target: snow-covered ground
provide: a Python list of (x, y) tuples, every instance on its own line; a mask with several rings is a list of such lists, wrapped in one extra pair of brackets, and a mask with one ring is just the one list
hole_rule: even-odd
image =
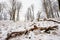
[(7, 20), (6, 21), (2, 20), (1, 22), (0, 20), (0, 40), (5, 40), (5, 38), (6, 38), (8, 33), (16, 32), (23, 31), (27, 29), (28, 31), (31, 27), (32, 29), (34, 25), (37, 25), (39, 27), (47, 27), (51, 26), (58, 25), (58, 29), (51, 31), (50, 30), (51, 33), (50, 34), (46, 33), (45, 33), (42, 31), (38, 30), (30, 31), (31, 32), (27, 35), (24, 35), (18, 36), (14, 38), (9, 39), (12, 40), (60, 40), (60, 24), (52, 22), (53, 21), (46, 21), (34, 22), (15, 22)]

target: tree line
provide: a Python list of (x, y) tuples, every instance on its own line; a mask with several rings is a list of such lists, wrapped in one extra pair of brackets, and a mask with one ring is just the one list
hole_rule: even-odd
[[(2, 18), (2, 16), (5, 21), (7, 18), (6, 13), (3, 11), (5, 10), (9, 13), (10, 17), (10, 19), (8, 20), (19, 21), (19, 14), (21, 13), (19, 13), (22, 7), (22, 3), (20, 2), (15, 1), (17, 0), (10, 0), (11, 8), (10, 6), (9, 10), (5, 9), (7, 8), (7, 4), (3, 3), (0, 3), (0, 21)], [(47, 18), (52, 18), (59, 17), (59, 12), (58, 14), (59, 11), (57, 5), (56, 7), (56, 3), (55, 2), (53, 7), (51, 0), (43, 0), (42, 4), (43, 2), (43, 5), (45, 12)], [(34, 5), (31, 5), (27, 10), (27, 12), (25, 16), (25, 20), (28, 21), (34, 21), (34, 17), (35, 19), (34, 14)], [(39, 21), (41, 16), (40, 14), (42, 13), (39, 11), (38, 10), (37, 17), (37, 21)], [(58, 1), (59, 3), (59, 0)], [(55, 12), (55, 13), (54, 14), (54, 12)], [(3, 16), (3, 14), (4, 14), (4, 15)]]

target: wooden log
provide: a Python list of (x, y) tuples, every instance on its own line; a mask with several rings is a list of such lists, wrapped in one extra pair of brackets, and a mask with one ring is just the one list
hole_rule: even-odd
[(29, 34), (30, 31), (38, 30), (38, 29), (42, 31), (42, 30), (46, 30), (43, 32), (48, 33), (49, 30), (53, 30), (58, 29), (58, 26), (54, 26), (52, 27), (50, 26), (46, 28), (47, 27), (37, 27), (35, 24), (33, 29), (32, 27), (31, 29), (19, 32), (13, 32), (10, 34), (8, 34), (6, 40), (8, 40), (12, 38), (14, 38), (18, 36), (20, 36), (24, 34), (26, 35)]

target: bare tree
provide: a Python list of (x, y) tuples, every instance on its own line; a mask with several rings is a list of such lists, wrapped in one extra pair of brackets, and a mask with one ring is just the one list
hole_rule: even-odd
[(4, 3), (0, 3), (0, 12), (2, 12), (5, 7), (5, 4)]
[(54, 18), (52, 7), (51, 2), (50, 0), (44, 0), (43, 3), (45, 10), (47, 17), (48, 18)]
[(10, 16), (10, 20), (16, 21), (15, 20), (16, 10), (17, 12), (17, 20), (19, 20), (19, 11), (21, 7), (21, 3), (19, 3), (15, 0), (11, 0), (11, 5)]
[(34, 19), (34, 5), (31, 5), (31, 21), (35, 20)]
[(15, 18), (16, 6), (16, 0), (11, 0), (11, 4), (10, 15), (10, 20), (14, 20), (15, 22)]
[(37, 16), (37, 21), (41, 20), (40, 19), (40, 16), (41, 12), (38, 11)]
[(0, 5), (0, 20), (2, 20), (1, 9), (2, 5), (1, 7), (1, 2)]
[(48, 17), (47, 7), (46, 4), (45, 0), (43, 0), (43, 6), (45, 10), (47, 17)]
[(26, 16), (26, 20), (29, 21), (30, 19), (30, 8), (28, 8), (27, 14), (24, 16)]
[(26, 16), (26, 19), (29, 21), (33, 21), (34, 19), (34, 8), (32, 4), (30, 8), (29, 6)]
[(59, 8), (60, 10), (60, 0), (58, 0)]
[(0, 3), (0, 20), (3, 20), (1, 19), (6, 20), (7, 20), (7, 16), (4, 11), (4, 8), (6, 11), (6, 5), (8, 5), (4, 2)]
[(0, 4), (0, 13), (1, 11), (1, 2)]
[(22, 4), (23, 3), (19, 2), (21, 3), (17, 2), (17, 9), (16, 7), (17, 11), (17, 21), (19, 21), (19, 12), (21, 8)]
[(59, 12), (58, 14), (59, 10), (58, 1), (54, 2), (53, 3), (53, 10), (55, 14), (54, 16), (57, 17), (59, 17)]

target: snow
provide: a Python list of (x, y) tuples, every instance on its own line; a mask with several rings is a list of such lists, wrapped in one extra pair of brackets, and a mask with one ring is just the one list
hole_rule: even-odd
[[(0, 40), (6, 40), (4, 39), (8, 37), (7, 36), (8, 32), (9, 34), (13, 32), (18, 32), (28, 30), (35, 27), (33, 26), (36, 25), (38, 27), (47, 27), (45, 28), (52, 26), (56, 26), (57, 24), (58, 28), (58, 29), (52, 31), (50, 30), (51, 33), (49, 34), (44, 32), (44, 29), (43, 31), (39, 30), (30, 31), (29, 34), (25, 35), (24, 34), (20, 36), (14, 37), (16, 38), (12, 38), (9, 40), (60, 40), (60, 24), (56, 23), (57, 22), (48, 21), (44, 21), (44, 18), (46, 18), (46, 15), (43, 4), (43, 0), (16, 0), (22, 3), (22, 7), (19, 13), (19, 17), (20, 15), (19, 20), (18, 22), (14, 22), (11, 20), (9, 20), (10, 18), (9, 12), (8, 12), (11, 7), (10, 0), (0, 0), (0, 3), (4, 3), (2, 4), (6, 5), (6, 10), (4, 7), (3, 12), (4, 13), (0, 12), (0, 18), (3, 19), (3, 20), (0, 21)], [(25, 17), (27, 10), (27, 9), (31, 7), (32, 4), (34, 7), (34, 21), (32, 22), (28, 21), (24, 22), (25, 21)], [(51, 3), (53, 8), (51, 9), (53, 9), (53, 13), (57, 13), (57, 11), (56, 11), (57, 9), (59, 14), (60, 12), (58, 8), (58, 4), (57, 0), (51, 0)], [(37, 15), (38, 11), (41, 13), (40, 18), (41, 18), (39, 22), (35, 19), (37, 19)], [(59, 22), (60, 22), (60, 18), (56, 18), (52, 19), (54, 18), (48, 18), (54, 20), (55, 20)], [(57, 14), (55, 14), (54, 17), (57, 17)], [(5, 17), (8, 19), (6, 20), (4, 20)], [(7, 4), (4, 4), (5, 3)], [(60, 17), (60, 14), (59, 15)]]
[[(58, 25), (59, 29), (53, 31), (52, 30), (50, 34), (45, 33), (42, 31), (37, 30), (31, 31), (30, 31), (28, 35), (25, 35), (19, 36), (15, 38), (9, 39), (12, 40), (60, 40), (60, 24), (55, 23), (51, 21), (45, 21), (35, 22), (36, 23), (34, 24), (34, 22), (17, 22), (9, 21), (10, 20), (6, 21), (8, 20), (4, 21), (5, 20), (1, 21), (0, 22), (0, 40), (5, 40), (5, 38), (6, 38), (8, 33), (15, 32), (23, 31), (27, 29), (29, 30), (29, 29), (34, 27), (32, 26), (35, 25), (37, 25), (39, 27), (47, 27), (51, 26)], [(54, 33), (55, 31), (55, 35)], [(33, 25), (32, 25), (32, 24), (33, 24)]]

